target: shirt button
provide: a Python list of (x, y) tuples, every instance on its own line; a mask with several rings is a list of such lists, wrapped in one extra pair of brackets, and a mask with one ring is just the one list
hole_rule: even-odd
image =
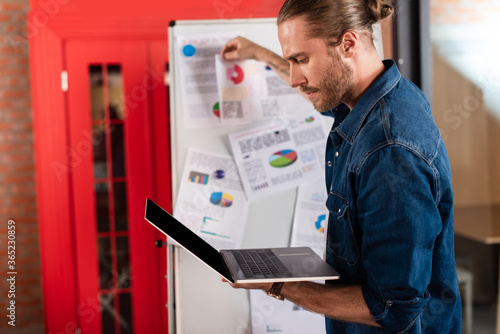
[(337, 157), (339, 156), (339, 152), (337, 151), (335, 154), (336, 158)]
[(332, 166), (332, 162), (330, 161), (327, 162), (327, 163), (330, 168)]
[(387, 304), (389, 307), (393, 305), (393, 302), (389, 300), (388, 302), (387, 300)]

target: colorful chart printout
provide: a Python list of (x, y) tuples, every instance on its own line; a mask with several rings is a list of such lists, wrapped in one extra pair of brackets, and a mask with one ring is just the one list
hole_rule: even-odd
[(219, 100), (215, 62), (215, 55), (218, 55), (225, 43), (234, 37), (235, 31), (228, 34), (206, 34), (186, 36), (176, 36), (174, 41), (175, 59), (176, 65), (174, 69), (175, 84), (174, 88), (176, 96), (180, 95), (179, 115), (182, 115), (185, 129), (196, 128), (209, 127), (222, 124), (220, 118), (213, 108), (214, 104)]
[(248, 200), (290, 188), (321, 178), (324, 172), (324, 156), (327, 133), (322, 118), (315, 117), (317, 112), (309, 113), (298, 114), (292, 117), (284, 117), (279, 120), (237, 132), (228, 135), (231, 148)]
[(224, 61), (221, 56), (217, 54), (215, 63), (217, 84), (220, 106), (220, 122), (225, 125), (238, 124), (249, 124), (264, 119), (279, 119), (283, 117), (315, 111), (313, 106), (284, 80), (265, 63), (252, 60), (234, 61)]
[(325, 233), (327, 229), (328, 214), (328, 210), (325, 205), (327, 198), (327, 193), (325, 187), (324, 177), (323, 179), (300, 185), (298, 188), (295, 207), (291, 240), (291, 245), (296, 246), (306, 246), (310, 247), (319, 255), (324, 255)]
[(204, 240), (217, 249), (240, 248), (245, 228), (247, 210), (248, 206), (237, 168), (232, 157), (226, 154), (212, 153), (199, 149), (189, 148), (180, 183), (175, 203), (174, 216), (194, 232), (201, 236)]

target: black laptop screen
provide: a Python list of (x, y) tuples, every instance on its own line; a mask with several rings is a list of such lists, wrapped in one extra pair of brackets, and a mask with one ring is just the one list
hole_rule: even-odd
[(149, 199), (146, 200), (146, 212), (145, 219), (155, 226), (161, 231), (171, 238), (219, 273), (219, 274), (228, 279), (231, 279), (230, 275), (228, 274), (218, 251), (167, 212), (155, 203)]

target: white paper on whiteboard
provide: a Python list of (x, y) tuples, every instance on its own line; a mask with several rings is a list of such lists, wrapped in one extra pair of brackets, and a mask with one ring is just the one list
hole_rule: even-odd
[(299, 307), (289, 301), (280, 301), (270, 297), (260, 290), (250, 290), (251, 311), (252, 333), (255, 334), (279, 333), (294, 334), (325, 334), (325, 321), (323, 316), (319, 314), (310, 312)]
[(324, 251), (325, 249), (325, 238), (328, 220), (328, 210), (325, 204), (327, 199), (327, 195), (324, 177), (316, 181), (305, 184), (301, 184), (298, 188), (295, 206), (291, 240), (291, 246), (306, 246), (311, 248), (319, 255), (325, 257)]
[(182, 105), (182, 113), (184, 116), (184, 127), (189, 128), (208, 127), (220, 124), (218, 96), (216, 72), (214, 59), (215, 55), (219, 54), (226, 42), (239, 35), (233, 31), (232, 33), (203, 35), (181, 36), (177, 36), (175, 42), (175, 51), (177, 55), (180, 77), (179, 81)]
[(322, 117), (318, 112), (314, 111), (308, 113), (302, 113), (293, 117), (283, 117), (272, 121), (268, 124), (228, 135), (234, 159), (238, 168), (246, 195), (249, 200), (294, 187), (305, 182), (316, 180), (324, 177), (324, 156), (327, 133)]
[(286, 117), (313, 110), (313, 106), (274, 71), (266, 63), (252, 60), (234, 61), (225, 61), (218, 54), (215, 59), (220, 106), (220, 118), (222, 124), (248, 124), (259, 120)]
[[(246, 223), (248, 206), (236, 166), (230, 155), (210, 153), (190, 148), (188, 152), (174, 211), (174, 216), (185, 225), (218, 250), (223, 249), (240, 248)], [(224, 175), (217, 175), (216, 171), (222, 171)]]

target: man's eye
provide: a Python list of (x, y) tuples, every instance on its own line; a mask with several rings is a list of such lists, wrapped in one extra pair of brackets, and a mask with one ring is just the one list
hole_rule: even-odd
[(297, 63), (299, 64), (303, 64), (307, 63), (308, 58), (307, 60), (307, 58), (302, 58), (304, 59), (297, 59)]

